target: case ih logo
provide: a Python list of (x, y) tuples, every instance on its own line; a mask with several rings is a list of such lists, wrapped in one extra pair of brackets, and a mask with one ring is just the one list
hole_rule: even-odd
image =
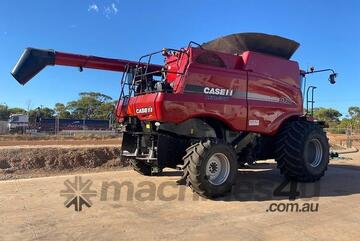
[(145, 108), (138, 108), (136, 109), (136, 113), (139, 114), (151, 113), (153, 110), (153, 108), (151, 107), (147, 107)]
[(233, 94), (233, 90), (227, 89), (217, 88), (205, 87), (204, 89), (204, 93), (207, 94), (213, 95), (228, 96), (232, 96)]

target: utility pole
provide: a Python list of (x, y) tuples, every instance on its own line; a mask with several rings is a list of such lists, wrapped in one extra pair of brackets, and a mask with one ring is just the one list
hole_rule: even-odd
[(352, 148), (352, 142), (351, 137), (352, 131), (352, 127), (348, 127), (350, 128), (347, 128), (346, 133), (347, 137), (346, 144), (346, 148)]
[(55, 117), (55, 134), (56, 136), (59, 132), (59, 117), (57, 114)]

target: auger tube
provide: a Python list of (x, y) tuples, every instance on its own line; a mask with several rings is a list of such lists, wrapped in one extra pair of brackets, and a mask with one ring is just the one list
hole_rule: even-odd
[[(139, 64), (137, 61), (132, 61), (120, 59), (105, 58), (101, 57), (94, 56), (90, 56), (68, 53), (59, 52), (54, 50), (46, 49), (26, 48), (15, 66), (11, 72), (12, 76), (21, 84), (24, 85), (47, 66), (61, 65), (64, 66), (70, 66), (82, 68), (88, 68), (112, 71), (124, 72), (127, 66), (135, 66)], [(158, 65), (150, 64), (148, 68), (149, 71), (156, 71), (160, 70), (164, 66)], [(140, 63), (144, 65), (144, 63)]]

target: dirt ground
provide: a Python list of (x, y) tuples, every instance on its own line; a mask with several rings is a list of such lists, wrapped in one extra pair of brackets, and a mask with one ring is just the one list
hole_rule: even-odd
[[(118, 171), (81, 174), (82, 182), (90, 179), (90, 187), (81, 193), (97, 192), (90, 199), (93, 206), (87, 207), (83, 205), (82, 211), (76, 213), (73, 205), (67, 208), (63, 205), (67, 198), (61, 195), (61, 191), (66, 190), (66, 181), (75, 182), (75, 175), (69, 175), (5, 181), (0, 182), (0, 241), (11, 240), (135, 240), (277, 240), (358, 240), (360, 233), (360, 178), (360, 153), (344, 155), (345, 159), (332, 160), (326, 175), (319, 183), (319, 193), (305, 190), (315, 190), (314, 184), (301, 185), (301, 198), (290, 202), (287, 197), (281, 197), (271, 194), (283, 180), (271, 161), (260, 165), (254, 170), (240, 170), (231, 196), (215, 200), (201, 200), (187, 188), (174, 185), (179, 173), (169, 169), (162, 177), (144, 177), (132, 171)], [(318, 204), (317, 212), (299, 212), (269, 211), (270, 205), (284, 205), (288, 203), (302, 205), (306, 203)], [(116, 183), (120, 185), (127, 184), (133, 187), (129, 193), (126, 188), (115, 189)], [(264, 192), (264, 188), (271, 193)], [(116, 190), (120, 190), (117, 197)]]
[[(273, 160), (259, 163), (254, 169), (240, 169), (232, 193), (217, 200), (207, 200), (200, 198), (187, 187), (176, 185), (175, 181), (180, 177), (181, 173), (171, 169), (165, 170), (164, 175), (159, 177), (148, 177), (142, 176), (131, 170), (126, 162), (122, 162), (118, 157), (120, 139), (114, 138), (105, 141), (93, 139), (41, 140), (0, 140), (0, 199), (0, 240), (32, 240), (37, 241), (52, 240), (220, 240), (357, 240), (360, 235), (360, 168), (360, 153), (345, 154), (337, 159), (332, 159), (325, 177), (321, 181), (314, 184), (296, 184), (296, 200), (289, 200), (289, 185), (280, 189), (284, 181)], [(82, 211), (75, 211), (75, 204), (64, 207), (73, 196), (78, 205), (84, 197), (90, 205), (81, 205)], [(307, 204), (317, 208), (313, 210), (303, 209)], [(69, 192), (69, 185), (76, 187), (74, 193)], [(90, 184), (84, 188), (79, 190), (81, 183)], [(1, 145), (1, 143), (12, 141), (12, 145)], [(330, 142), (335, 139), (330, 135)]]
[(119, 158), (120, 152), (119, 146), (107, 145), (102, 146), (96, 145), (68, 146), (70, 145), (56, 146), (49, 145), (45, 146), (28, 146), (4, 147), (0, 148), (0, 180), (16, 179), (55, 175), (59, 175), (69, 173), (96, 172), (108, 170), (117, 170), (129, 166), (128, 162), (124, 161)]
[[(38, 136), (16, 135), (4, 135), (0, 137), (0, 180), (5, 180), (19, 178), (25, 178), (64, 174), (68, 173), (95, 172), (118, 169), (129, 165), (123, 162), (119, 158), (119, 149), (121, 141), (121, 137), (117, 136), (98, 136), (94, 135), (88, 136)], [(344, 151), (344, 147), (340, 146), (341, 141), (345, 143), (346, 135), (337, 135), (329, 134), (329, 139), (333, 147), (340, 151)], [(353, 142), (355, 147), (358, 143), (356, 137)]]
[(118, 136), (46, 136), (6, 135), (0, 137), (0, 180), (26, 178), (77, 173), (96, 172), (110, 170), (117, 170), (122, 168), (128, 166), (128, 163), (121, 161), (119, 155), (121, 140), (122, 139)]

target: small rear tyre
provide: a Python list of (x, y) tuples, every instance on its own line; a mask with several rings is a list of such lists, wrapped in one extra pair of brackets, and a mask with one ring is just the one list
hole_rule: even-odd
[(184, 162), (184, 173), (183, 177), (186, 181), (186, 184), (190, 186), (192, 190), (201, 196), (209, 198), (215, 198), (226, 194), (231, 191), (232, 185), (234, 184), (237, 172), (237, 166), (236, 155), (232, 147), (228, 145), (211, 143), (210, 141), (196, 143), (186, 150), (186, 154), (183, 158)]
[(327, 169), (329, 161), (329, 143), (326, 134), (320, 126), (316, 123), (303, 120), (295, 121), (286, 124), (279, 133), (276, 142), (276, 157), (275, 159), (281, 172), (287, 179), (303, 182), (313, 182), (319, 180), (324, 174)]

